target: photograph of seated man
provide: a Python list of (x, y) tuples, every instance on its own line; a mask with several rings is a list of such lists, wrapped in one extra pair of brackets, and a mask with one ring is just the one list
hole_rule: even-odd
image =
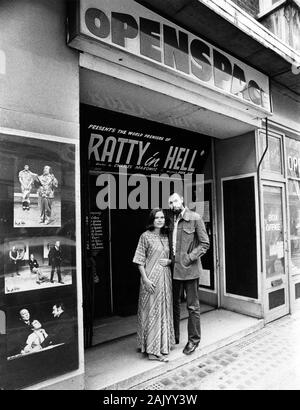
[(35, 258), (34, 254), (31, 254), (28, 262), (30, 269), (31, 273), (36, 275), (36, 283), (38, 284), (42, 284), (40, 283), (45, 282), (49, 279), (47, 275), (42, 273), (41, 268), (40, 270), (39, 264)]

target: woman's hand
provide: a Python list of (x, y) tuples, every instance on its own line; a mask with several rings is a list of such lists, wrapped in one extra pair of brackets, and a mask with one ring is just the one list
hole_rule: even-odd
[(164, 259), (160, 259), (159, 262), (161, 266), (165, 267), (170, 265), (171, 264), (171, 260), (170, 259), (162, 258)]
[(143, 281), (146, 291), (152, 294), (155, 292), (155, 287), (156, 287), (154, 283), (147, 278), (144, 278)]

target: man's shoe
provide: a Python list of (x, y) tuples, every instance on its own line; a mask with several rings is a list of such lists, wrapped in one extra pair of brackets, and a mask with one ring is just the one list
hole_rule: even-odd
[(198, 346), (199, 345), (199, 341), (198, 343), (194, 343), (189, 341), (186, 345), (183, 351), (184, 354), (189, 355), (193, 353)]
[(179, 344), (179, 338), (175, 338), (175, 344)]

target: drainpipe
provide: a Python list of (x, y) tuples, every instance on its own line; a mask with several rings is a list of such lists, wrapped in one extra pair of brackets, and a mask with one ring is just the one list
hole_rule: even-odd
[[(265, 123), (265, 127), (266, 143), (266, 147), (261, 158), (260, 159), (257, 169), (258, 183), (258, 191), (259, 211), (259, 220), (260, 230), (259, 228), (260, 234), (260, 247), (262, 248), (263, 238), (262, 219), (262, 205), (263, 207), (262, 200), (261, 177), (261, 166), (269, 146), (268, 131), (268, 119), (266, 116)], [(260, 256), (261, 260), (261, 274), (263, 274), (263, 253), (261, 248)]]

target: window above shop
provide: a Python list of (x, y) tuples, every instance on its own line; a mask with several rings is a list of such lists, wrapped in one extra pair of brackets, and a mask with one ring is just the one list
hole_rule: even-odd
[(268, 132), (268, 138), (266, 138), (266, 134), (264, 130), (259, 130), (257, 135), (258, 149), (258, 163), (263, 155), (262, 168), (263, 174), (265, 178), (271, 177), (271, 179), (281, 179), (284, 175), (283, 154), (283, 150), (282, 135), (272, 132)]
[(286, 0), (260, 0), (259, 3), (259, 8), (260, 12), (258, 17), (261, 17), (268, 13), (269, 13), (276, 10), (276, 9), (288, 1)]
[(300, 50), (300, 0), (260, 0), (260, 12), (257, 19), (269, 30), (291, 47), (298, 51)]

